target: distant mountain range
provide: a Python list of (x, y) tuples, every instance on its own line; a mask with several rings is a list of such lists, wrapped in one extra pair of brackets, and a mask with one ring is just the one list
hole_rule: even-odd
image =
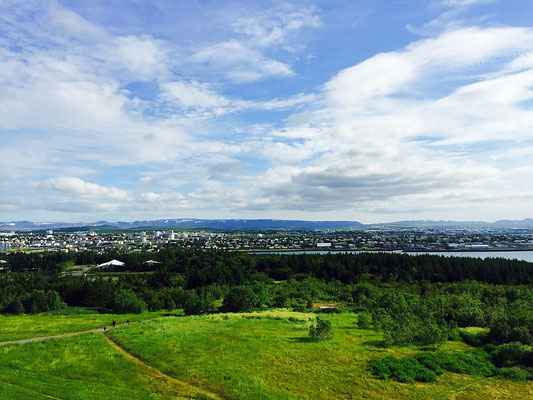
[(185, 218), (183, 219), (171, 219), (149, 220), (129, 222), (117, 222), (99, 221), (92, 223), (50, 223), (46, 222), (36, 223), (28, 221), (0, 222), (0, 230), (40, 230), (83, 227), (92, 228), (114, 228), (125, 229), (167, 227), (187, 227), (221, 229), (257, 229), (280, 228), (321, 229), (332, 229), (358, 227), (365, 226), (359, 222), (353, 221), (314, 221), (292, 220), (260, 219), (203, 219)]
[(533, 219), (529, 218), (526, 218), (522, 220), (499, 220), (494, 222), (476, 221), (445, 221), (441, 220), (437, 221), (429, 220), (411, 220), (377, 224), (373, 224), (367, 225), (376, 227), (389, 226), (421, 227), (429, 228), (433, 227), (444, 228), (504, 228), (508, 229), (517, 228), (533, 228)]
[(294, 220), (260, 219), (205, 219), (184, 218), (180, 219), (167, 219), (126, 222), (121, 221), (117, 222), (99, 221), (92, 223), (33, 222), (27, 221), (0, 222), (0, 231), (40, 230), (74, 228), (115, 228), (122, 229), (180, 227), (187, 227), (221, 229), (273, 229), (278, 228), (293, 229), (297, 228), (304, 229), (336, 229), (362, 227), (377, 228), (389, 226), (431, 228), (501, 228), (508, 229), (533, 228), (533, 219), (529, 218), (521, 220), (500, 220), (495, 222), (473, 221), (445, 221), (415, 220), (373, 224), (365, 224), (355, 221), (316, 221)]

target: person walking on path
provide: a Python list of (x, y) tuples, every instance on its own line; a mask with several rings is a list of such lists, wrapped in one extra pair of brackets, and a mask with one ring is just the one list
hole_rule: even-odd
[(113, 319), (112, 324), (113, 328), (117, 327), (116, 326), (116, 321), (117, 320)]

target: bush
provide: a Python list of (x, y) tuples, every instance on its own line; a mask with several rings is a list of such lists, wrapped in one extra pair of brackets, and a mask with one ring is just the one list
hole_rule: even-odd
[(16, 299), (10, 302), (7, 306), (5, 310), (6, 313), (16, 315), (23, 314), (25, 310), (24, 311), (24, 307), (21, 302), (17, 297)]
[(533, 314), (528, 310), (512, 310), (512, 312), (507, 315), (500, 315), (492, 321), (488, 338), (496, 343), (520, 342), (523, 344), (533, 344)]
[(525, 370), (519, 367), (511, 367), (509, 368), (500, 368), (498, 371), (498, 375), (506, 379), (510, 379), (510, 380), (522, 382), (525, 381), (530, 378), (530, 374)]
[(381, 379), (387, 379), (391, 378), (403, 383), (411, 383), (415, 381), (424, 382), (435, 382), (437, 378), (435, 372), (430, 370), (420, 363), (413, 357), (396, 358), (388, 356), (380, 360), (371, 360), (371, 368), (374, 375)]
[(514, 366), (518, 364), (526, 364), (527, 360), (531, 359), (531, 355), (532, 351), (529, 347), (522, 344), (518, 342), (511, 342), (513, 343), (508, 343), (497, 346), (495, 350), (492, 353), (492, 357), (495, 364), (499, 367), (510, 367)]
[(315, 325), (311, 325), (309, 329), (309, 336), (314, 340), (325, 340), (333, 337), (333, 331), (331, 322), (329, 320), (325, 320), (317, 316)]
[(363, 312), (359, 314), (358, 315), (358, 327), (361, 329), (369, 329), (371, 325), (372, 321), (372, 317), (370, 313), (368, 312)]
[(487, 339), (487, 333), (483, 332), (477, 333), (471, 333), (463, 330), (459, 330), (459, 335), (463, 342), (471, 346), (476, 347), (482, 346), (486, 341)]
[(461, 353), (437, 352), (424, 352), (411, 357), (396, 358), (388, 356), (380, 360), (373, 360), (370, 364), (373, 374), (380, 379), (387, 379), (391, 378), (401, 382), (436, 382), (437, 376), (447, 371), (451, 372), (489, 376), (493, 375), (495, 371), (495, 367), (489, 360), (490, 356), (486, 352), (478, 350)]
[(33, 314), (60, 309), (65, 307), (65, 304), (62, 300), (57, 291), (53, 290), (46, 291), (42, 290), (33, 290), (32, 292), (23, 297), (22, 302), (21, 302), (24, 308), (26, 313), (30, 313)]
[(118, 290), (115, 295), (113, 305), (113, 311), (118, 314), (127, 313), (139, 313), (143, 312), (146, 308), (146, 304), (140, 299), (136, 295), (133, 291), (127, 290)]
[(417, 371), (415, 377), (415, 381), (422, 382), (436, 382), (437, 378), (437, 376), (435, 372), (426, 368)]
[(188, 292), (188, 293), (184, 303), (184, 311), (185, 315), (195, 315), (208, 314), (217, 311), (212, 298), (209, 294), (199, 295), (193, 291)]
[(251, 309), (260, 308), (265, 302), (267, 297), (266, 288), (263, 284), (258, 284), (254, 285), (243, 285), (232, 287), (224, 298), (224, 302), (223, 307), (224, 311), (237, 312), (247, 312), (253, 310)]
[(440, 358), (442, 353), (431, 353), (425, 352), (423, 353), (418, 353), (415, 357), (422, 365), (431, 370), (437, 375), (440, 375), (446, 371), (441, 365), (442, 360)]

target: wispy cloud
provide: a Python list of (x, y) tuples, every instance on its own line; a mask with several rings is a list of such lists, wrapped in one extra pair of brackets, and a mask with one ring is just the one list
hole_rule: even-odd
[[(442, 18), (422, 29), (423, 37), (404, 36), (397, 48), (374, 47), (366, 32), (342, 31), (324, 24), (320, 7), (275, 2), (276, 7), (254, 4), (246, 13), (233, 8), (209, 10), (212, 34), (183, 44), (178, 36), (150, 34), (133, 26), (112, 27), (118, 22), (107, 18), (104, 23), (54, 2), (3, 2), (0, 19), (0, 199), (5, 216), (57, 215), (114, 216), (164, 216), (171, 212), (187, 212), (195, 216), (237, 216), (343, 218), (391, 213), (423, 216), (479, 214), (479, 219), (503, 208), (497, 198), (506, 198), (507, 209), (525, 216), (530, 208), (533, 178), (528, 157), (533, 147), (533, 28), (477, 22), (484, 15), (464, 11), (491, 6), (487, 1), (444, 1), (432, 3), (431, 15), (442, 10)], [(359, 50), (339, 59), (347, 42), (356, 42)], [(310, 65), (300, 61), (309, 51), (317, 55)]]

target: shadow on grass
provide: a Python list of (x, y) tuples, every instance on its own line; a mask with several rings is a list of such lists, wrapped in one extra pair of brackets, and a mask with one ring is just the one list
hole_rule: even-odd
[(290, 341), (292, 343), (317, 343), (317, 341), (309, 337), (298, 337), (296, 338), (291, 338)]
[(380, 348), (384, 348), (387, 347), (384, 340), (368, 340), (370, 341), (366, 341), (362, 342), (362, 345), (376, 347)]

